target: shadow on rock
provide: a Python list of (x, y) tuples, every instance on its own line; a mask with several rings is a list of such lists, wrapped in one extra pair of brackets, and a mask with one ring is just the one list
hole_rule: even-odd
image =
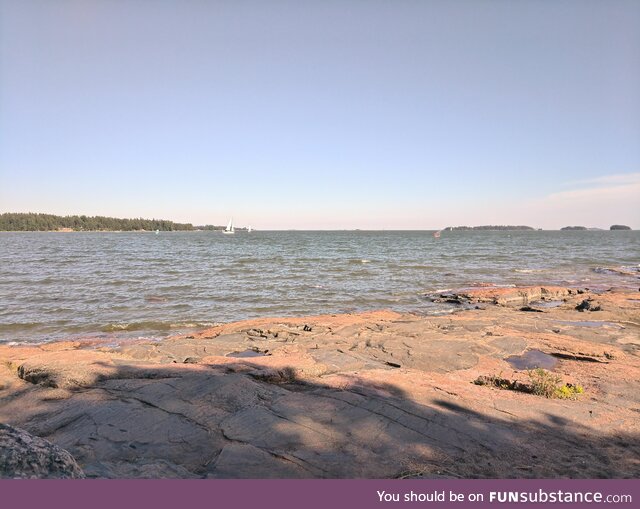
[(640, 436), (633, 434), (610, 435), (548, 415), (529, 421), (507, 415), (503, 419), (468, 408), (453, 395), (416, 401), (406, 390), (394, 384), (370, 381), (353, 373), (332, 379), (297, 377), (295, 366), (269, 370), (240, 358), (237, 363), (140, 365), (96, 364), (96, 377), (81, 384), (52, 388), (53, 375), (41, 374), (49, 387), (35, 384), (10, 401), (21, 407), (12, 414), (21, 426), (71, 452), (88, 477), (127, 478), (334, 478), (447, 477), (475, 478), (638, 477), (640, 473)]

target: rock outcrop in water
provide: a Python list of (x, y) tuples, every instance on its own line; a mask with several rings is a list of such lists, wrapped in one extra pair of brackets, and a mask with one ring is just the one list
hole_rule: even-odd
[[(38, 346), (0, 347), (0, 420), (23, 428), (71, 452), (88, 477), (266, 478), (509, 477), (547, 478), (552, 477), (640, 477), (640, 303), (637, 292), (615, 291), (599, 293), (559, 287), (505, 288), (488, 287), (454, 292), (470, 308), (444, 316), (422, 316), (384, 311), (350, 315), (261, 319), (229, 324), (161, 341), (134, 341), (115, 347), (93, 341), (43, 344)], [(558, 359), (549, 378), (560, 377), (567, 388), (583, 387), (585, 393), (567, 392), (572, 399), (548, 399), (526, 391), (501, 389), (494, 381), (503, 379), (505, 388), (532, 387), (529, 372), (512, 366), (513, 356)], [(597, 313), (580, 313), (575, 307), (584, 300), (603, 309)], [(541, 312), (521, 312), (523, 305)]]

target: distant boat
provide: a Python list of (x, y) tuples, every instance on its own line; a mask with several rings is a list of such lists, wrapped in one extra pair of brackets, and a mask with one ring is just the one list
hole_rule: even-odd
[(253, 231), (251, 225), (249, 225), (247, 229), (248, 234), (249, 233)]
[(433, 237), (437, 239), (438, 238), (440, 238), (441, 234), (441, 232), (442, 230), (438, 231), (437, 231), (433, 233)]
[(155, 232), (156, 235), (160, 234), (159, 233), (159, 229), (156, 229)]
[(233, 218), (231, 218), (224, 231), (222, 232), (225, 234), (234, 234), (235, 232), (233, 224)]

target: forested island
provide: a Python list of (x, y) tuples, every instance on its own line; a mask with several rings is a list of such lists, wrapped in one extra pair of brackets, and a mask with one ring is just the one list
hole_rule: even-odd
[(162, 231), (193, 230), (198, 229), (189, 223), (176, 223), (172, 221), (159, 219), (145, 219), (139, 218), (127, 219), (99, 216), (90, 216), (82, 215), (62, 216), (40, 213), (2, 213), (0, 217), (0, 231), (55, 231), (62, 230), (85, 231), (153, 231), (158, 230)]
[[(567, 226), (560, 229), (562, 231), (572, 231), (576, 230), (581, 231), (604, 231), (603, 229), (599, 228), (588, 227), (582, 226)], [(630, 226), (622, 225), (613, 225), (608, 229), (613, 230), (631, 230)]]
[(486, 225), (482, 226), (457, 226), (455, 227), (449, 226), (443, 229), (446, 231), (453, 231), (464, 230), (462, 231), (471, 230), (535, 230), (535, 228), (529, 226), (519, 225), (516, 226), (512, 225)]

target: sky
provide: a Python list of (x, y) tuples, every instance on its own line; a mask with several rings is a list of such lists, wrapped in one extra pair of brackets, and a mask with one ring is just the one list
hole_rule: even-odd
[(608, 228), (612, 223), (640, 228), (640, 1), (494, 0), (172, 0), (0, 0), (0, 212), (37, 212), (155, 218), (200, 224), (225, 224), (232, 215), (237, 225), (264, 229), (436, 229), (449, 225), (523, 224), (552, 230), (568, 225)]

